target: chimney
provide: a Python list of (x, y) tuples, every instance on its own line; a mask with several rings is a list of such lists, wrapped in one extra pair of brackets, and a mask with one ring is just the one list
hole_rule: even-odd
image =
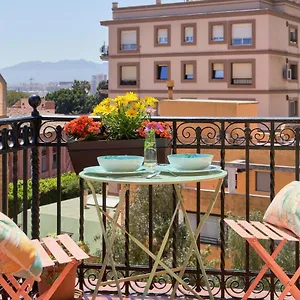
[(173, 92), (174, 84), (174, 80), (169, 80), (167, 81), (168, 95), (168, 99), (173, 99)]
[(156, 5), (161, 4), (161, 0), (156, 0)]
[(112, 4), (112, 8), (113, 10), (118, 8), (118, 2), (113, 2)]

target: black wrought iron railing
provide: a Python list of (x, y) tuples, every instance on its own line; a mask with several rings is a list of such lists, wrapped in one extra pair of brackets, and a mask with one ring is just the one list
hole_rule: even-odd
[[(223, 169), (233, 167), (244, 172), (243, 178), (238, 182), (244, 187), (234, 193), (243, 195), (239, 198), (243, 207), (241, 214), (249, 221), (253, 204), (253, 182), (252, 171), (256, 168), (268, 172), (268, 180), (266, 184), (267, 205), (274, 197), (280, 183), (276, 178), (278, 172), (288, 172), (293, 180), (299, 180), (299, 164), (300, 118), (228, 118), (200, 117), (191, 119), (182, 117), (154, 117), (153, 119), (169, 122), (173, 129), (172, 148), (174, 153), (185, 150), (196, 152), (203, 152), (214, 151), (215, 156), (214, 161), (220, 165)], [(2, 211), (6, 213), (11, 206), (11, 217), (18, 223), (18, 213), (23, 218), (22, 229), (33, 238), (40, 238), (40, 195), (41, 165), (40, 152), (43, 147), (55, 149), (56, 206), (57, 218), (56, 233), (61, 233), (62, 221), (61, 209), (62, 203), (61, 189), (62, 167), (62, 153), (68, 139), (62, 132), (63, 124), (76, 116), (41, 116), (37, 110), (40, 102), (39, 97), (32, 96), (29, 101), (33, 109), (32, 115), (24, 118), (0, 119), (0, 139), (1, 187)], [(246, 255), (243, 269), (235, 270), (228, 267), (226, 260), (228, 256), (227, 247), (226, 229), (223, 221), (227, 214), (227, 208), (229, 201), (233, 201), (232, 195), (223, 183), (220, 195), (219, 210), (220, 221), (218, 242), (219, 246), (219, 259), (220, 263), (218, 267), (207, 269), (215, 299), (236, 298), (242, 298), (243, 291), (247, 288), (256, 272), (250, 270), (249, 257), (249, 247), (245, 244), (244, 248)], [(94, 263), (83, 263), (80, 268), (79, 275), (79, 282), (80, 286), (92, 291), (95, 286), (95, 280), (101, 266), (101, 260)], [(131, 273), (151, 271), (152, 261), (142, 265), (131, 265), (130, 260), (130, 243), (124, 242), (124, 262), (116, 266), (121, 276)], [(274, 299), (279, 291), (277, 278), (268, 272), (257, 291), (262, 299)], [(192, 285), (194, 289), (205, 295), (205, 289), (202, 285), (200, 268), (196, 265), (187, 269), (186, 274), (187, 282)], [(78, 231), (80, 240), (85, 240), (83, 181), (78, 179), (78, 184), (80, 188), (79, 215)], [(172, 280), (166, 276), (154, 280), (152, 287), (164, 294), (168, 293), (172, 287)], [(149, 221), (149, 249), (153, 250), (154, 244), (151, 239), (155, 225), (153, 222), (153, 194), (150, 188), (148, 205)], [(204, 204), (201, 200), (205, 192), (198, 183), (194, 195), (196, 203), (196, 223), (199, 223)], [(170, 247), (173, 267), (177, 265), (177, 255), (179, 250), (176, 243), (176, 230), (173, 230), (172, 243)], [(123, 287), (125, 293), (140, 293), (140, 283), (126, 282)], [(299, 243), (294, 244), (295, 253), (294, 257), (290, 257), (294, 264), (295, 270), (299, 265)], [(22, 177), (22, 204), (18, 203), (18, 181)], [(130, 224), (129, 213), (129, 200), (125, 208), (125, 225)], [(102, 186), (103, 199), (103, 208), (106, 209), (106, 186)], [(284, 156), (288, 166), (278, 166), (278, 160)], [(28, 217), (27, 212), (31, 204), (31, 225), (27, 226)], [(13, 188), (8, 197), (8, 182), (11, 178)], [(105, 243), (99, 238), (99, 248), (105, 251)], [(187, 291), (180, 287), (179, 293), (188, 295)], [(115, 287), (110, 286), (106, 288), (110, 291)], [(32, 200), (28, 203), (29, 192)], [(108, 268), (106, 276), (110, 276)], [(234, 157), (240, 158), (235, 161)]]

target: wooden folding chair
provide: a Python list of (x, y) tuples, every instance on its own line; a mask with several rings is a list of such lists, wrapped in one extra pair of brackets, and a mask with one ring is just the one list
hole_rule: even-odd
[[(56, 264), (66, 264), (62, 272), (61, 272), (48, 291), (38, 296), (37, 300), (49, 300), (52, 296), (59, 286), (63, 284), (65, 278), (73, 268), (77, 268), (83, 259), (86, 259), (90, 257), (66, 234), (58, 235), (57, 238), (49, 237), (43, 238), (42, 241), (36, 240), (31, 240), (38, 250), (42, 263), (43, 268), (53, 267)], [(0, 283), (5, 291), (8, 293), (12, 300), (18, 300), (22, 297), (26, 300), (30, 300), (29, 292), (31, 291), (35, 279), (27, 279), (21, 284), (11, 275), (5, 275), (10, 283), (10, 284), (5, 280), (4, 276), (0, 275)]]
[[(285, 287), (278, 300), (283, 300), (288, 293), (291, 293), (295, 299), (300, 299), (300, 290), (294, 285), (300, 275), (300, 266), (291, 279), (287, 275), (275, 260), (284, 245), (288, 241), (300, 241), (297, 237), (291, 233), (288, 233), (272, 225), (255, 221), (248, 222), (243, 220), (236, 221), (229, 219), (225, 219), (225, 222), (238, 234), (248, 242), (265, 263), (264, 266), (258, 275), (253, 281), (248, 289), (242, 299), (244, 300), (248, 299), (253, 291), (268, 269), (270, 269)], [(270, 255), (260, 243), (258, 240), (269, 240), (280, 241), (274, 252)]]

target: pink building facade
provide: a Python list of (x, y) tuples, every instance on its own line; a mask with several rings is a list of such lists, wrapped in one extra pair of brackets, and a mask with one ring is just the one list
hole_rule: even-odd
[(100, 22), (109, 29), (109, 51), (100, 58), (109, 61), (109, 95), (114, 96), (129, 90), (137, 92), (140, 96), (151, 95), (161, 99), (166, 98), (167, 80), (174, 80), (174, 98), (233, 100), (258, 101), (258, 115), (262, 117), (267, 116), (293, 117), (299, 115), (299, 50), (298, 30), (300, 23), (300, 4), (290, 1), (263, 0), (247, 1), (230, 0), (226, 2), (222, 0), (211, 1), (205, 0), (163, 4), (159, 1), (151, 5), (127, 7), (118, 7), (118, 3), (113, 3), (113, 20)]

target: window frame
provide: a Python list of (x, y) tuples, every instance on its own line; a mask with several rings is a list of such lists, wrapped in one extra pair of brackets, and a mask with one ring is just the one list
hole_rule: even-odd
[[(208, 43), (211, 44), (227, 44), (227, 26), (227, 21), (221, 21), (217, 22), (209, 22), (209, 26)], [(224, 29), (223, 34), (224, 32), (223, 38), (224, 36), (223, 41), (213, 40), (213, 27), (216, 26), (220, 26), (222, 25)]]
[[(137, 27), (122, 27), (117, 29), (117, 52), (120, 53), (128, 53), (130, 54), (135, 53), (139, 53), (140, 51), (140, 27), (136, 26)], [(136, 39), (137, 49), (135, 50), (131, 50), (121, 49), (121, 41), (122, 31), (133, 31), (135, 30), (136, 32)]]
[(268, 175), (269, 177), (269, 181), (270, 179), (270, 174), (269, 172), (255, 171), (255, 191), (257, 192), (270, 193), (270, 186), (268, 186), (266, 190), (262, 189), (258, 189), (258, 182), (259, 182), (263, 181), (260, 179), (259, 181), (258, 178), (257, 174), (261, 174), (263, 173)]
[[(181, 24), (181, 45), (183, 46), (196, 45), (197, 43), (197, 23), (183, 23), (185, 24)], [(185, 28), (187, 28), (189, 27), (193, 28), (193, 42), (186, 42), (185, 39)]]
[[(171, 62), (169, 61), (155, 61), (154, 64), (154, 83), (163, 83), (171, 79)], [(157, 79), (158, 72), (157, 74), (158, 68), (159, 65), (166, 65), (168, 68), (168, 78), (165, 80), (163, 80)]]
[[(228, 39), (228, 49), (254, 49), (256, 46), (256, 20), (254, 19), (246, 19), (244, 20), (233, 20), (228, 22), (228, 32), (229, 30)], [(252, 44), (250, 45), (233, 45), (231, 44), (232, 40), (232, 26), (236, 24), (248, 24), (246, 23), (251, 23), (252, 25)]]
[[(298, 97), (290, 97), (287, 99), (288, 105), (288, 116), (291, 117), (298, 117), (299, 113), (298, 115), (298, 109), (299, 101)], [(291, 112), (290, 107), (291, 103), (295, 103), (295, 114), (293, 115), (291, 115)]]
[[(155, 25), (154, 28), (154, 47), (166, 47), (171, 46), (171, 25)], [(168, 41), (168, 43), (158, 43), (158, 30), (160, 29), (167, 29)]]
[[(221, 82), (226, 82), (227, 80), (227, 61), (225, 60), (209, 60), (209, 82), (214, 82), (216, 83)], [(219, 79), (213, 78), (213, 64), (215, 64), (216, 63), (222, 63), (224, 67), (224, 77), (223, 79)]]
[[(297, 25), (289, 24), (288, 27), (288, 38), (289, 46), (298, 47), (298, 27)], [(291, 42), (290, 37), (291, 29), (295, 29), (296, 31), (296, 43)]]
[(292, 65), (296, 65), (297, 69), (297, 71), (296, 78), (292, 79), (294, 78), (287, 80), (290, 82), (298, 82), (299, 74), (299, 66), (297, 61), (289, 61), (288, 64), (288, 69), (292, 69), (291, 66)]
[[(118, 72), (117, 71), (118, 77), (117, 75), (118, 84), (118, 88), (121, 89), (135, 88), (139, 88), (140, 82), (140, 63), (138, 62), (121, 62), (117, 64), (117, 68)], [(136, 68), (137, 79), (136, 80), (136, 85), (122, 85), (120, 84), (121, 78), (121, 74), (122, 74), (121, 70), (123, 66), (135, 66)]]
[[(181, 61), (181, 82), (184, 83), (193, 83), (197, 82), (197, 61), (195, 60), (189, 60), (185, 61)], [(186, 79), (184, 78), (185, 76), (184, 72), (185, 70), (185, 65), (192, 65), (193, 67), (193, 79)]]
[[(228, 60), (227, 66), (228, 74), (228, 88), (255, 88), (256, 82), (256, 60), (254, 59), (237, 59), (235, 60)], [(238, 85), (232, 84), (232, 64), (234, 63), (251, 63), (252, 65), (252, 84), (250, 85)]]

